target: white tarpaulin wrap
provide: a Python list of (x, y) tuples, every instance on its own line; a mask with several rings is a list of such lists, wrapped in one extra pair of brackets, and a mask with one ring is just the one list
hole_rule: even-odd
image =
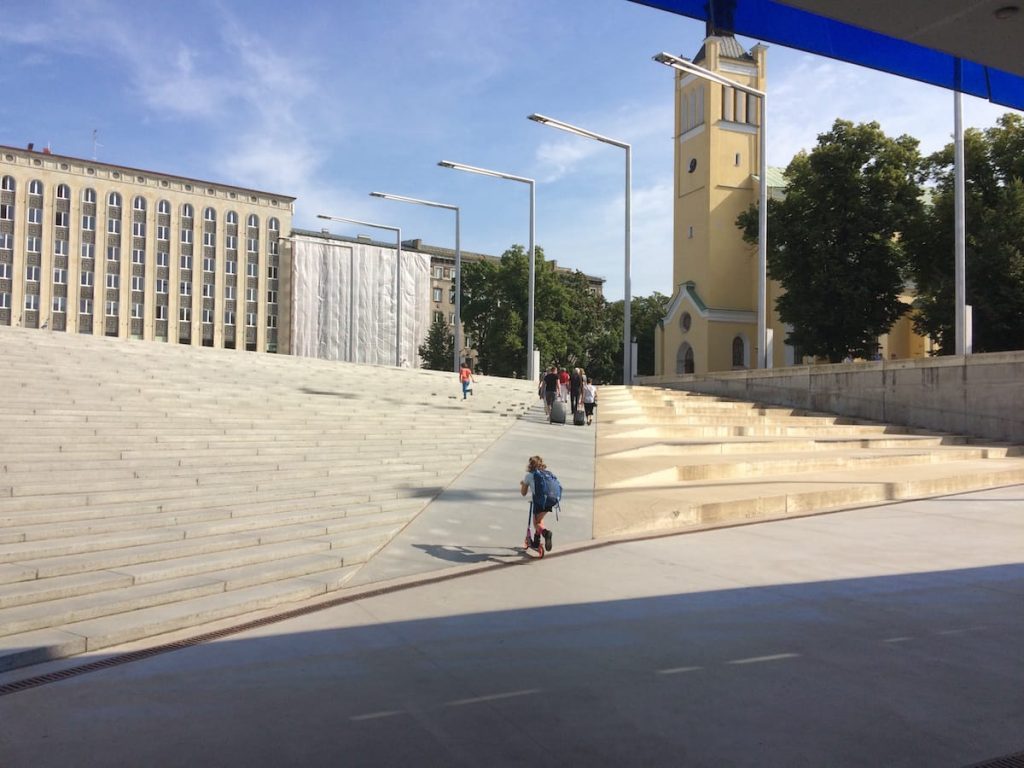
[(400, 278), (401, 335), (397, 334), (396, 248), (296, 235), (293, 241), (292, 350), (295, 355), (362, 363), (419, 366), (418, 347), (425, 342), (429, 330), (431, 288), (429, 255), (402, 251)]

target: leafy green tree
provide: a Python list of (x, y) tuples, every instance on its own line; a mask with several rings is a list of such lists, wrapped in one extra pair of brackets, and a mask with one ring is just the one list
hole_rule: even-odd
[[(965, 266), (966, 302), (972, 306), (973, 320), (972, 329), (973, 351), (982, 352), (1024, 349), (1024, 167), (1024, 117), (1010, 113), (1002, 116), (994, 127), (981, 131), (974, 129), (965, 130)], [(915, 329), (937, 341), (942, 355), (955, 353), (954, 220), (954, 177), (952, 144), (927, 159), (927, 171), (936, 184), (920, 227), (907, 234), (909, 260), (918, 295)]]
[(419, 347), (418, 351), (423, 363), (426, 369), (451, 371), (454, 363), (454, 342), (453, 335), (447, 323), (441, 318), (435, 318), (430, 327), (425, 343)]
[[(874, 352), (877, 341), (907, 309), (898, 299), (904, 287), (905, 259), (901, 232), (918, 221), (922, 213), (919, 185), (922, 165), (917, 139), (904, 135), (894, 139), (885, 135), (877, 123), (858, 124), (837, 119), (829, 132), (819, 135), (817, 144), (810, 153), (800, 152), (786, 168), (787, 184), (785, 199), (769, 201), (768, 270), (786, 289), (778, 301), (779, 317), (794, 328), (786, 340), (804, 354), (819, 355), (837, 363), (850, 351), (867, 356)], [(748, 242), (757, 243), (757, 212), (754, 206), (736, 220)]]
[(658, 324), (667, 312), (670, 298), (658, 292), (654, 292), (650, 297), (633, 297), (631, 304), (631, 333), (637, 340), (637, 375), (653, 375), (655, 371), (655, 348), (654, 344), (655, 330)]

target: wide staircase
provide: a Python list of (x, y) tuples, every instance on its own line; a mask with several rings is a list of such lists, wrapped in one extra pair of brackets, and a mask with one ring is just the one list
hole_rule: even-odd
[(0, 670), (146, 638), (340, 590), (356, 571), (536, 401), (535, 387), (526, 382), (480, 376), (473, 397), (464, 403), (455, 374), (81, 336), (0, 327), (1, 390), (0, 402)]
[(599, 394), (594, 534), (598, 536), (663, 531), (734, 524), (754, 520), (773, 519), (1024, 483), (1024, 451), (1017, 446), (785, 408), (762, 405), (656, 387), (604, 387)]

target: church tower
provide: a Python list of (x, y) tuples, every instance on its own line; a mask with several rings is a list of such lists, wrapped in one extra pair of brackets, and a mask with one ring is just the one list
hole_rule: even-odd
[[(675, 143), (673, 283), (675, 288), (667, 314), (656, 333), (656, 373), (668, 376), (755, 367), (757, 358), (757, 249), (744, 241), (735, 219), (758, 200), (759, 140), (761, 105), (759, 97), (682, 72), (675, 72)], [(694, 63), (736, 82), (764, 91), (766, 84), (766, 47), (757, 45), (747, 52), (733, 35), (710, 29)], [(780, 328), (774, 309), (778, 286), (768, 284), (769, 328)], [(781, 362), (783, 333), (775, 333), (774, 359)]]

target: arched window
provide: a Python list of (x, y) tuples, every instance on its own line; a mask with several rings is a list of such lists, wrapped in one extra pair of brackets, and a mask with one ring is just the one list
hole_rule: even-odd
[(41, 181), (37, 180), (32, 180), (29, 185), (29, 195), (43, 195), (43, 185)]
[(216, 214), (215, 210), (211, 207), (207, 207), (204, 211), (204, 220), (210, 222), (216, 222)]
[(62, 200), (70, 200), (70, 187), (66, 184), (59, 184), (56, 189), (56, 198)]
[(170, 205), (169, 201), (165, 200), (160, 200), (158, 203), (158, 213), (170, 215)]
[(194, 217), (194, 210), (192, 205), (187, 203), (183, 203), (181, 207), (181, 214), (182, 218), (190, 219)]
[(133, 203), (133, 210), (140, 211), (146, 211), (147, 206), (145, 198), (140, 195), (134, 198)]
[(259, 218), (254, 214), (250, 214), (247, 219), (247, 227), (259, 227)]
[(16, 185), (15, 180), (12, 176), (6, 175), (8, 176), (3, 176), (2, 181), (0, 181), (0, 190), (5, 191), (15, 191)]
[(676, 360), (676, 374), (678, 375), (694, 373), (694, 357), (693, 350), (688, 342), (683, 342), (678, 349)]
[(745, 368), (746, 366), (745, 344), (743, 338), (739, 336), (735, 336), (732, 342), (732, 364), (733, 368)]
[(120, 194), (116, 192), (110, 192), (107, 199), (108, 206), (113, 207), (120, 207), (122, 203), (122, 199)]
[(230, 225), (237, 225), (238, 221), (237, 213), (233, 211), (229, 211), (226, 216), (226, 223)]
[(268, 222), (268, 227), (269, 231), (275, 232), (279, 231), (279, 222), (277, 218), (270, 218)]
[(95, 204), (97, 198), (95, 190), (91, 188), (84, 188), (82, 195), (82, 202), (85, 203)]

